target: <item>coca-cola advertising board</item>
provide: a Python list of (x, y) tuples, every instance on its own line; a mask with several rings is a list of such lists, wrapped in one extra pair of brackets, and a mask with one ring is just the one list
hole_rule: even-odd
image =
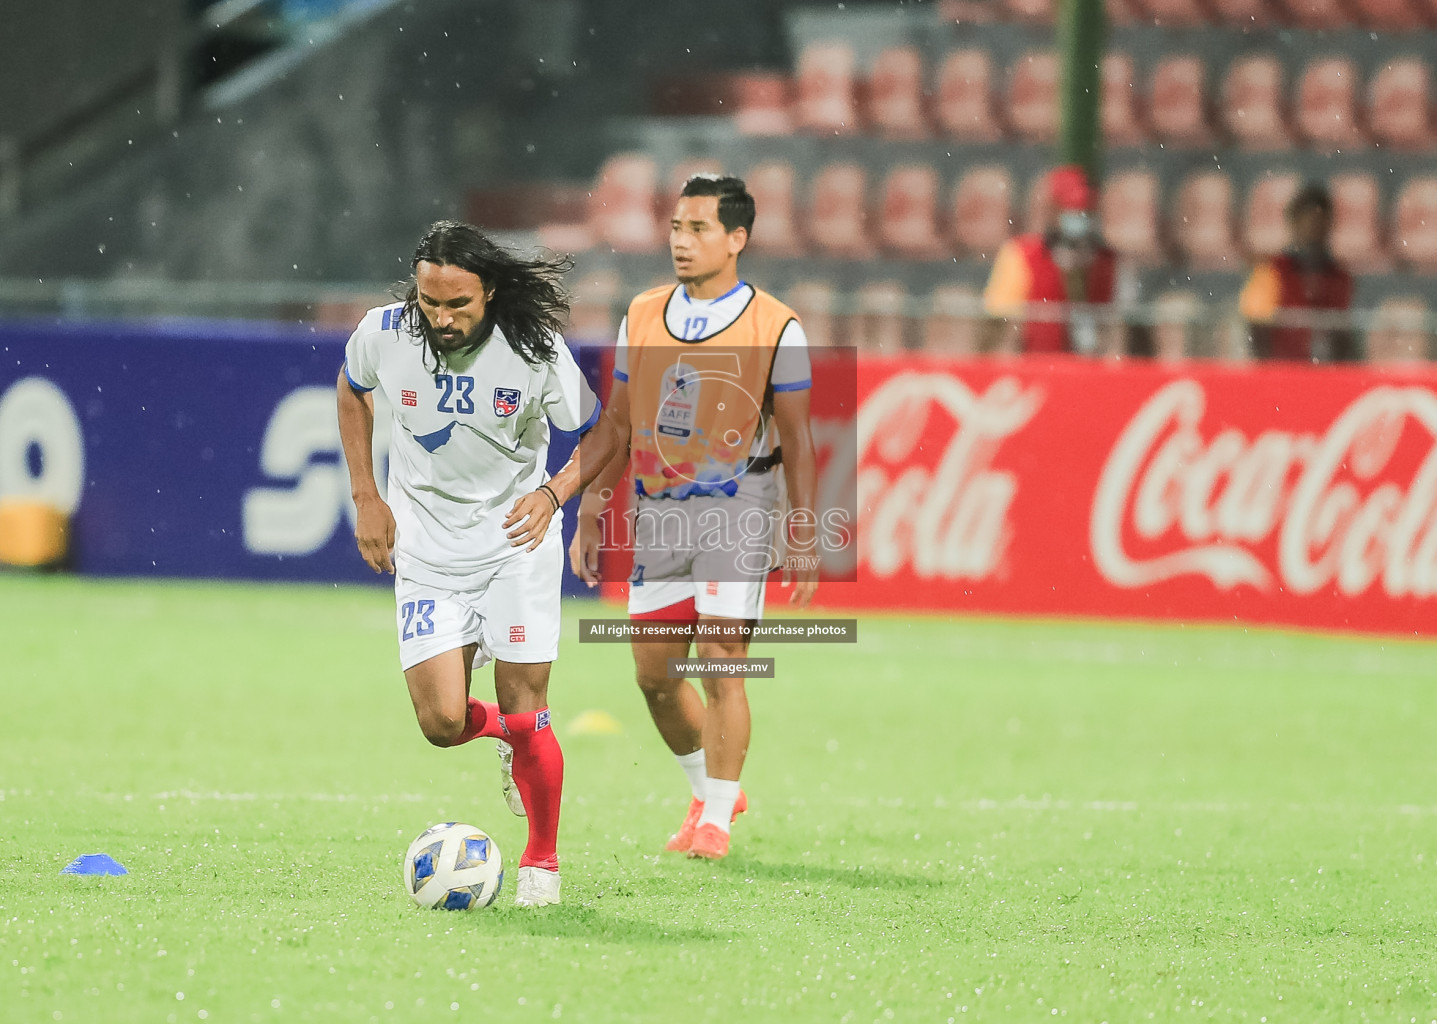
[(826, 553), (827, 564), (841, 571), (856, 558), (857, 582), (826, 582), (819, 592), (825, 606), (1286, 624), (1307, 627), (1429, 635), (1437, 628), (1437, 375), (1422, 367), (1382, 372), (1361, 368), (1045, 360), (1016, 361), (865, 358), (859, 363), (856, 424), (845, 430), (821, 415), (822, 369), (815, 371), (815, 433), (820, 446), (821, 490), (856, 486), (859, 521), (857, 550)]

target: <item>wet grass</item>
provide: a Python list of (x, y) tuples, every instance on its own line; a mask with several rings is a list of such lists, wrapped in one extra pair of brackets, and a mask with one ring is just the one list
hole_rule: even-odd
[[(103, 582), (0, 576), (0, 1021), (17, 1022), (540, 1020), (1224, 1020), (1437, 1020), (1437, 899), (1432, 871), (1437, 852), (1437, 645), (1225, 629), (877, 617), (863, 621), (860, 645), (771, 646), (779, 678), (751, 684), (756, 736), (745, 778), (754, 809), (736, 826), (733, 856), (714, 866), (659, 853), (688, 802), (684, 781), (648, 725), (624, 646), (567, 643), (555, 671), (552, 706), (569, 767), (563, 829), (565, 905), (535, 914), (509, 904), (466, 915), (418, 911), (400, 891), (398, 860), (410, 838), (431, 822), (459, 817), (492, 831), (506, 853), (522, 848), (523, 826), (503, 809), (488, 741), (441, 752), (420, 739), (395, 662), (391, 598), (382, 590)], [(60, 876), (61, 866), (88, 852), (109, 852), (131, 870), (123, 879)], [(622, 734), (574, 734), (569, 724), (590, 708), (615, 715)], [(609, 613), (575, 603), (570, 618)]]

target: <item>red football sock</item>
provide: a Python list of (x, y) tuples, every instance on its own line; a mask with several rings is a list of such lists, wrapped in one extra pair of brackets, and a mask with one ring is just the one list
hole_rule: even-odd
[(463, 744), (479, 737), (488, 737), (506, 739), (502, 730), (498, 705), (494, 703), (481, 701), (473, 697), (469, 697), (464, 730), (453, 745)]
[(547, 707), (535, 712), (502, 715), (501, 720), (506, 740), (514, 746), (513, 775), (525, 807), (529, 829), (528, 844), (519, 862), (519, 866), (532, 866), (558, 871), (557, 839), (563, 778), (563, 756), (557, 739), (549, 725), (550, 713)]

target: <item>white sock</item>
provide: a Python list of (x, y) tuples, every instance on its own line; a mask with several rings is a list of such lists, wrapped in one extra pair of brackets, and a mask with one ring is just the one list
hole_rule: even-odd
[(740, 790), (739, 780), (727, 780), (708, 777), (705, 782), (705, 788), (707, 795), (699, 825), (714, 824), (726, 833), (730, 833), (730, 821)]
[(702, 748), (685, 755), (674, 755), (676, 760), (687, 776), (690, 783), (693, 798), (702, 802), (705, 798), (706, 763), (704, 750)]

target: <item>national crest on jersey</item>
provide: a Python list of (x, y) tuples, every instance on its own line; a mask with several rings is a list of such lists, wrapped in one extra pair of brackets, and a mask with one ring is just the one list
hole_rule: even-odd
[(521, 393), (519, 389), (505, 388), (495, 388), (493, 398), (494, 411), (501, 417), (509, 417), (519, 410)]
[(628, 384), (631, 419), (631, 454), (635, 488), (640, 495), (680, 499), (706, 495), (734, 495), (747, 468), (749, 453), (771, 400), (769, 384), (778, 344), (786, 326), (797, 317), (790, 308), (756, 288), (748, 304), (730, 326), (699, 342), (676, 339), (665, 321), (666, 308), (678, 289), (672, 285), (641, 293), (630, 305), (627, 316)]

